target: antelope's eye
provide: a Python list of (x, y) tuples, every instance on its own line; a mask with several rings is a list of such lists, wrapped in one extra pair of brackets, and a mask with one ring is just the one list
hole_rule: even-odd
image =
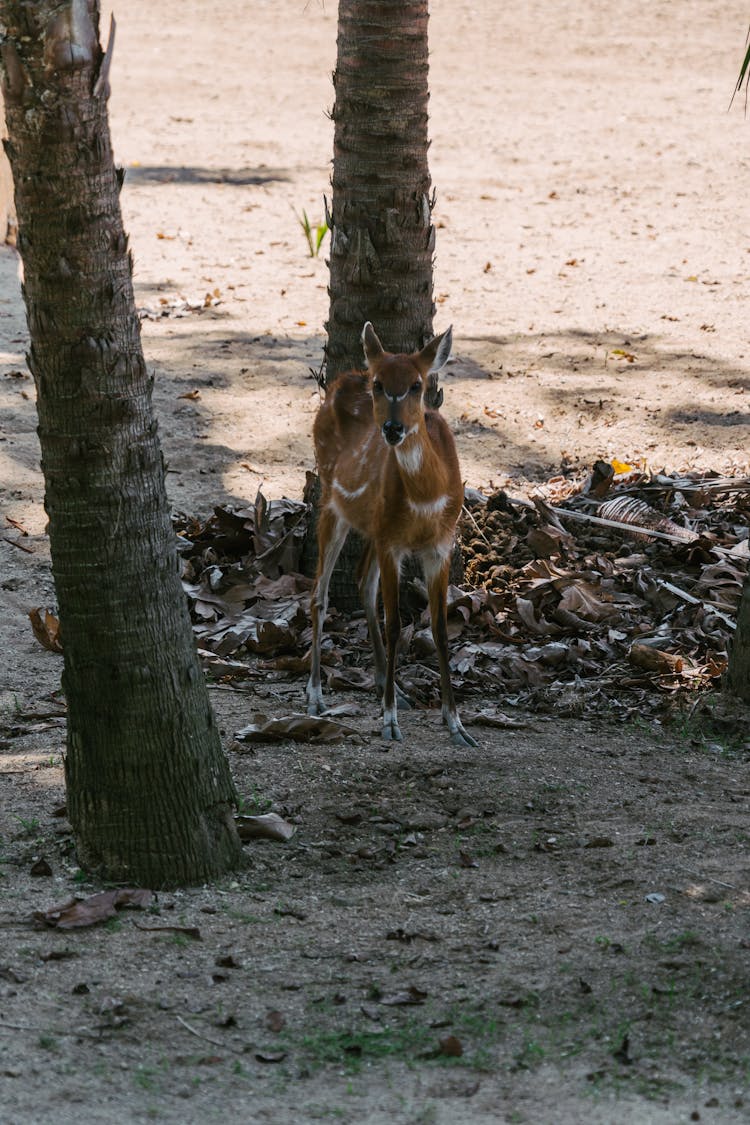
[(379, 380), (374, 380), (372, 386), (372, 390), (374, 395), (381, 395), (383, 392), (383, 387)]
[(417, 394), (421, 392), (422, 386), (421, 381), (417, 381), (411, 386), (410, 390), (412, 394)]

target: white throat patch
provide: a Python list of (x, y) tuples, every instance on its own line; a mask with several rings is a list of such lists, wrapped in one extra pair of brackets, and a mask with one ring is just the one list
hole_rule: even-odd
[(395, 454), (401, 468), (407, 473), (414, 475), (420, 471), (423, 461), (423, 452), (421, 442), (417, 441), (412, 444), (405, 450), (402, 445), (395, 449)]

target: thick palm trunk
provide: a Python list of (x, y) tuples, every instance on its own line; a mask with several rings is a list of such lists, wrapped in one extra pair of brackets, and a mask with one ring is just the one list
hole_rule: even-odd
[(730, 692), (750, 705), (750, 573), (745, 581), (738, 612), (737, 629), (730, 654), (727, 676), (727, 687)]
[(370, 319), (389, 351), (417, 352), (432, 334), (434, 229), (431, 223), (431, 183), (428, 165), (428, 0), (339, 0), (337, 69), (334, 75), (335, 94), (330, 267), (330, 308), (328, 330), (326, 382), (343, 370), (363, 366), (361, 334), (364, 323)]
[(237, 865), (241, 853), (231, 814), (235, 793), (195, 652), (189, 618), (179, 578), (148, 374), (144, 363), (131, 280), (132, 265), (118, 205), (120, 179), (113, 164), (106, 108), (108, 63), (98, 41), (99, 0), (42, 0), (33, 4), (0, 0), (4, 94), (19, 225), (18, 245), (25, 266), (25, 296), (31, 344), (28, 360), (36, 385), (51, 553), (64, 644), (64, 687), (68, 708), (66, 772), (69, 811), (81, 865), (105, 878), (160, 885), (202, 881)]

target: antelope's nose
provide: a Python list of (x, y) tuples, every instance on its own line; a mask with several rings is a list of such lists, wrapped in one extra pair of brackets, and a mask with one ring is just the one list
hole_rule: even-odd
[(383, 424), (382, 431), (386, 441), (391, 445), (396, 445), (403, 439), (405, 430), (404, 425), (398, 421), (388, 420)]

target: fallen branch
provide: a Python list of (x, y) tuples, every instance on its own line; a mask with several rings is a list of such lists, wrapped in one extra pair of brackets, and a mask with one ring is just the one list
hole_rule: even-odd
[[(640, 525), (612, 520), (586, 513), (558, 507), (550, 507), (550, 510), (560, 517), (573, 519), (582, 522), (587, 522), (617, 530), (625, 533), (643, 535), (681, 545), (685, 545), (689, 540), (684, 537), (665, 532), (659, 531)], [(693, 540), (700, 538), (696, 533), (692, 533)]]
[(710, 610), (713, 614), (717, 616), (732, 630), (736, 630), (736, 623), (726, 614), (711, 603), (698, 598), (664, 579), (656, 578), (657, 585), (692, 605), (700, 605), (705, 609)]
[(4, 541), (28, 554), (35, 554), (34, 549), (16, 540), (12, 539), (7, 536), (3, 536)]

